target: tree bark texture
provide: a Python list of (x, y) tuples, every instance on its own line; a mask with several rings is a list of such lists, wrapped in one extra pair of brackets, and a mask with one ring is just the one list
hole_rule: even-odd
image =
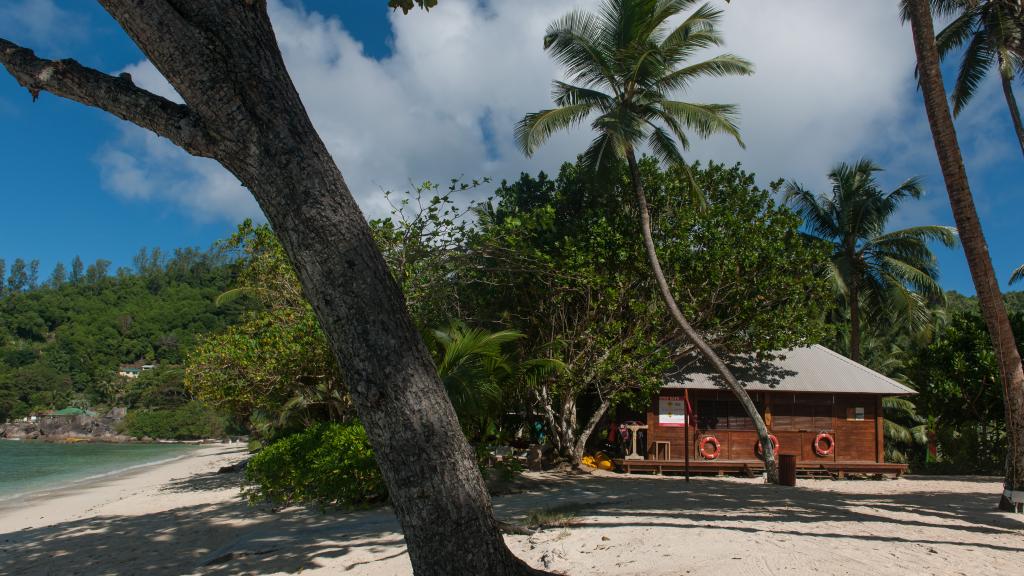
[[(1020, 111), (1012, 89), (1012, 78), (1008, 78), (1000, 72), (1000, 76), (1003, 92), (1007, 103), (1015, 133), (1023, 155), (1024, 153), (1024, 124), (1022, 121)], [(1000, 64), (999, 68), (1001, 71), (1002, 67)]]
[(67, 61), (55, 62), (37, 59), (30, 51), (0, 40), (0, 61), (34, 96), (42, 90), (98, 107), (168, 138), (192, 154), (217, 159), (253, 193), (287, 252), (343, 371), (354, 404), (368, 434), (405, 536), (412, 565), (417, 575), (538, 574), (508, 551), (493, 515), (490, 499), (430, 356), (407, 311), (403, 298), (371, 236), (370, 230), (335, 163), (312, 124), (285, 68), (264, 0), (99, 0), (187, 103), (183, 107), (133, 86), (128, 78), (114, 78)]
[(857, 274), (855, 271), (850, 280), (848, 290), (850, 314), (850, 340), (849, 345), (850, 359), (856, 362), (860, 362), (861, 350), (861, 324), (859, 294), (859, 288)]
[(1024, 503), (1024, 371), (974, 203), (947, 100), (940, 69), (929, 0), (906, 0), (917, 56), (920, 84), (936, 150), (954, 215), (984, 318), (996, 353), (1004, 394), (1007, 437), (1008, 441), (1004, 490), (1000, 505), (1005, 508)]
[(778, 470), (775, 452), (764, 421), (746, 390), (738, 381), (727, 366), (697, 331), (693, 329), (680, 310), (676, 302), (662, 270), (653, 239), (650, 215), (638, 165), (633, 150), (628, 150), (627, 156), (632, 184), (639, 213), (645, 249), (662, 298), (676, 324), (684, 334), (694, 345), (703, 357), (724, 380), (727, 388), (734, 394), (748, 415), (753, 420), (763, 451), (763, 459), (765, 463), (768, 482), (778, 484)]

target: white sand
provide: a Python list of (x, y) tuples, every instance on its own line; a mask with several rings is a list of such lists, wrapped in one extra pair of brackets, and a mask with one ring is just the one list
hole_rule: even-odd
[[(781, 574), (814, 575), (1024, 574), (1024, 518), (994, 510), (1000, 484), (993, 478), (907, 479), (884, 481), (802, 481), (797, 489), (763, 485), (757, 480), (700, 477), (687, 484), (679, 478), (531, 474), (536, 490), (494, 499), (499, 517), (520, 520), (529, 510), (562, 505), (579, 506), (578, 524), (568, 529), (549, 529), (530, 536), (506, 537), (513, 551), (532, 565), (571, 575)], [(410, 567), (398, 525), (389, 509), (322, 515), (315, 511), (295, 508), (276, 513), (249, 507), (238, 499), (237, 475), (217, 475), (215, 469), (243, 457), (236, 447), (205, 448), (182, 460), (0, 508), (0, 574), (149, 574), (348, 574), (370, 576), (410, 574)]]

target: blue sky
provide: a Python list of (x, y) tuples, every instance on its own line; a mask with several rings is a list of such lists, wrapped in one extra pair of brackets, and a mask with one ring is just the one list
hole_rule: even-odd
[[(551, 170), (583, 149), (589, 137), (584, 130), (554, 139), (536, 158), (524, 159), (511, 142), (512, 125), (522, 114), (548, 105), (548, 83), (559, 74), (539, 46), (545, 24), (575, 5), (590, 6), (595, 0), (520, 0), (514, 3), (474, 0), (443, 0), (438, 10), (404, 17), (388, 12), (384, 0), (272, 0), (271, 13), (289, 68), (316, 124), (368, 216), (383, 214), (381, 189), (401, 189), (426, 178), (442, 182), (453, 176), (511, 178), (521, 171)], [(892, 185), (911, 175), (922, 175), (929, 195), (905, 209), (894, 224), (953, 223), (921, 104), (913, 83), (913, 54), (909, 30), (900, 26), (890, 3), (850, 3), (839, 0), (795, 0), (768, 8), (756, 3), (730, 4), (723, 23), (729, 49), (756, 62), (757, 75), (694, 87), (692, 100), (738, 102), (747, 150), (721, 138), (696, 144), (689, 157), (743, 163), (765, 182), (779, 177), (796, 179), (812, 189), (824, 190), (824, 174), (834, 162), (868, 156), (887, 168), (882, 182)], [(5, 74), (0, 74), (0, 193), (0, 258), (39, 258), (44, 276), (58, 260), (107, 258), (125, 267), (140, 247), (205, 246), (228, 235), (241, 218), (260, 215), (246, 192), (212, 162), (189, 158), (166, 143), (98, 111), (43, 94), (36, 103)], [(957, 122), (972, 184), (999, 277), (1004, 280), (1024, 259), (1017, 220), (1021, 217), (1024, 166), (997, 83), (992, 78)], [(71, 57), (106, 72), (130, 71), (136, 83), (169, 97), (176, 97), (111, 18), (88, 0), (0, 0), (0, 36), (30, 47), (47, 58)], [(937, 248), (946, 288), (974, 293), (962, 252)]]

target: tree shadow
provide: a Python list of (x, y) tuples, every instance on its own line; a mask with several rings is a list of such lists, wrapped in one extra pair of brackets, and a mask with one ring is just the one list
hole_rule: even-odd
[[(978, 482), (950, 484), (948, 491), (916, 489), (913, 480), (893, 481), (893, 491), (850, 481), (801, 481), (801, 487), (790, 488), (730, 479), (696, 478), (687, 484), (682, 478), (562, 475), (547, 473), (530, 476), (531, 491), (493, 499), (497, 516), (521, 524), (533, 510), (573, 505), (581, 522), (570, 530), (604, 528), (639, 528), (713, 529), (730, 539), (757, 539), (766, 533), (913, 545), (941, 545), (986, 550), (988, 554), (1024, 553), (1024, 519), (997, 511), (991, 484)], [(107, 574), (111, 575), (214, 574), (239, 575), (295, 572), (320, 567), (325, 560), (345, 558), (331, 565), (343, 572), (384, 561), (389, 571), (406, 572), (405, 549), (399, 526), (390, 508), (324, 514), (319, 511), (295, 507), (275, 513), (236, 500), (224, 503), (183, 507), (155, 514), (94, 517), (0, 535), (0, 574)], [(220, 490), (238, 481), (236, 474), (203, 474), (169, 484), (166, 491)]]
[(161, 488), (161, 492), (182, 493), (210, 491), (216, 491), (241, 487), (243, 478), (242, 473), (238, 472), (226, 473), (220, 473), (213, 471), (173, 480)]
[(275, 515), (234, 500), (228, 503), (184, 507), (164, 512), (137, 516), (100, 516), (0, 535), (0, 574), (23, 575), (77, 574), (134, 575), (226, 574), (239, 575), (293, 572), (319, 567), (317, 560), (342, 557), (354, 550), (360, 551), (360, 564), (404, 555), (405, 545), (391, 512), (374, 511), (342, 514), (321, 514), (297, 507)]
[[(829, 480), (794, 488), (712, 478), (695, 478), (688, 483), (679, 478), (629, 477), (592, 477), (566, 476), (558, 480), (559, 488), (541, 497), (549, 507), (582, 503), (586, 527), (645, 527), (712, 528), (743, 533), (772, 533), (886, 542), (953, 545), (1007, 552), (1024, 552), (1024, 518), (996, 510), (998, 496), (991, 493), (990, 486), (941, 492), (899, 489), (882, 494), (857, 492), (856, 485), (847, 480), (843, 491), (830, 491)], [(495, 507), (502, 515), (520, 518), (529, 511), (521, 503), (510, 500), (496, 501)], [(904, 537), (902, 527), (921, 529), (928, 537)], [(850, 524), (851, 530), (835, 530), (837, 525)], [(865, 535), (864, 528), (878, 527)]]

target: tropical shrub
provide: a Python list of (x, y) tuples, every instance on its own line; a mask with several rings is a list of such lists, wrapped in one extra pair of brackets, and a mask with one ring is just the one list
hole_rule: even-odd
[(357, 506), (386, 500), (387, 491), (363, 427), (359, 424), (332, 423), (317, 424), (301, 432), (287, 436), (268, 445), (250, 460), (245, 471), (246, 493), (252, 502), (267, 501), (279, 505), (298, 503), (313, 503), (322, 506)]
[(122, 425), (122, 433), (138, 438), (147, 437), (157, 439), (180, 440), (189, 440), (224, 437), (226, 432), (226, 419), (201, 402), (193, 401), (184, 405), (170, 409), (129, 411)]

